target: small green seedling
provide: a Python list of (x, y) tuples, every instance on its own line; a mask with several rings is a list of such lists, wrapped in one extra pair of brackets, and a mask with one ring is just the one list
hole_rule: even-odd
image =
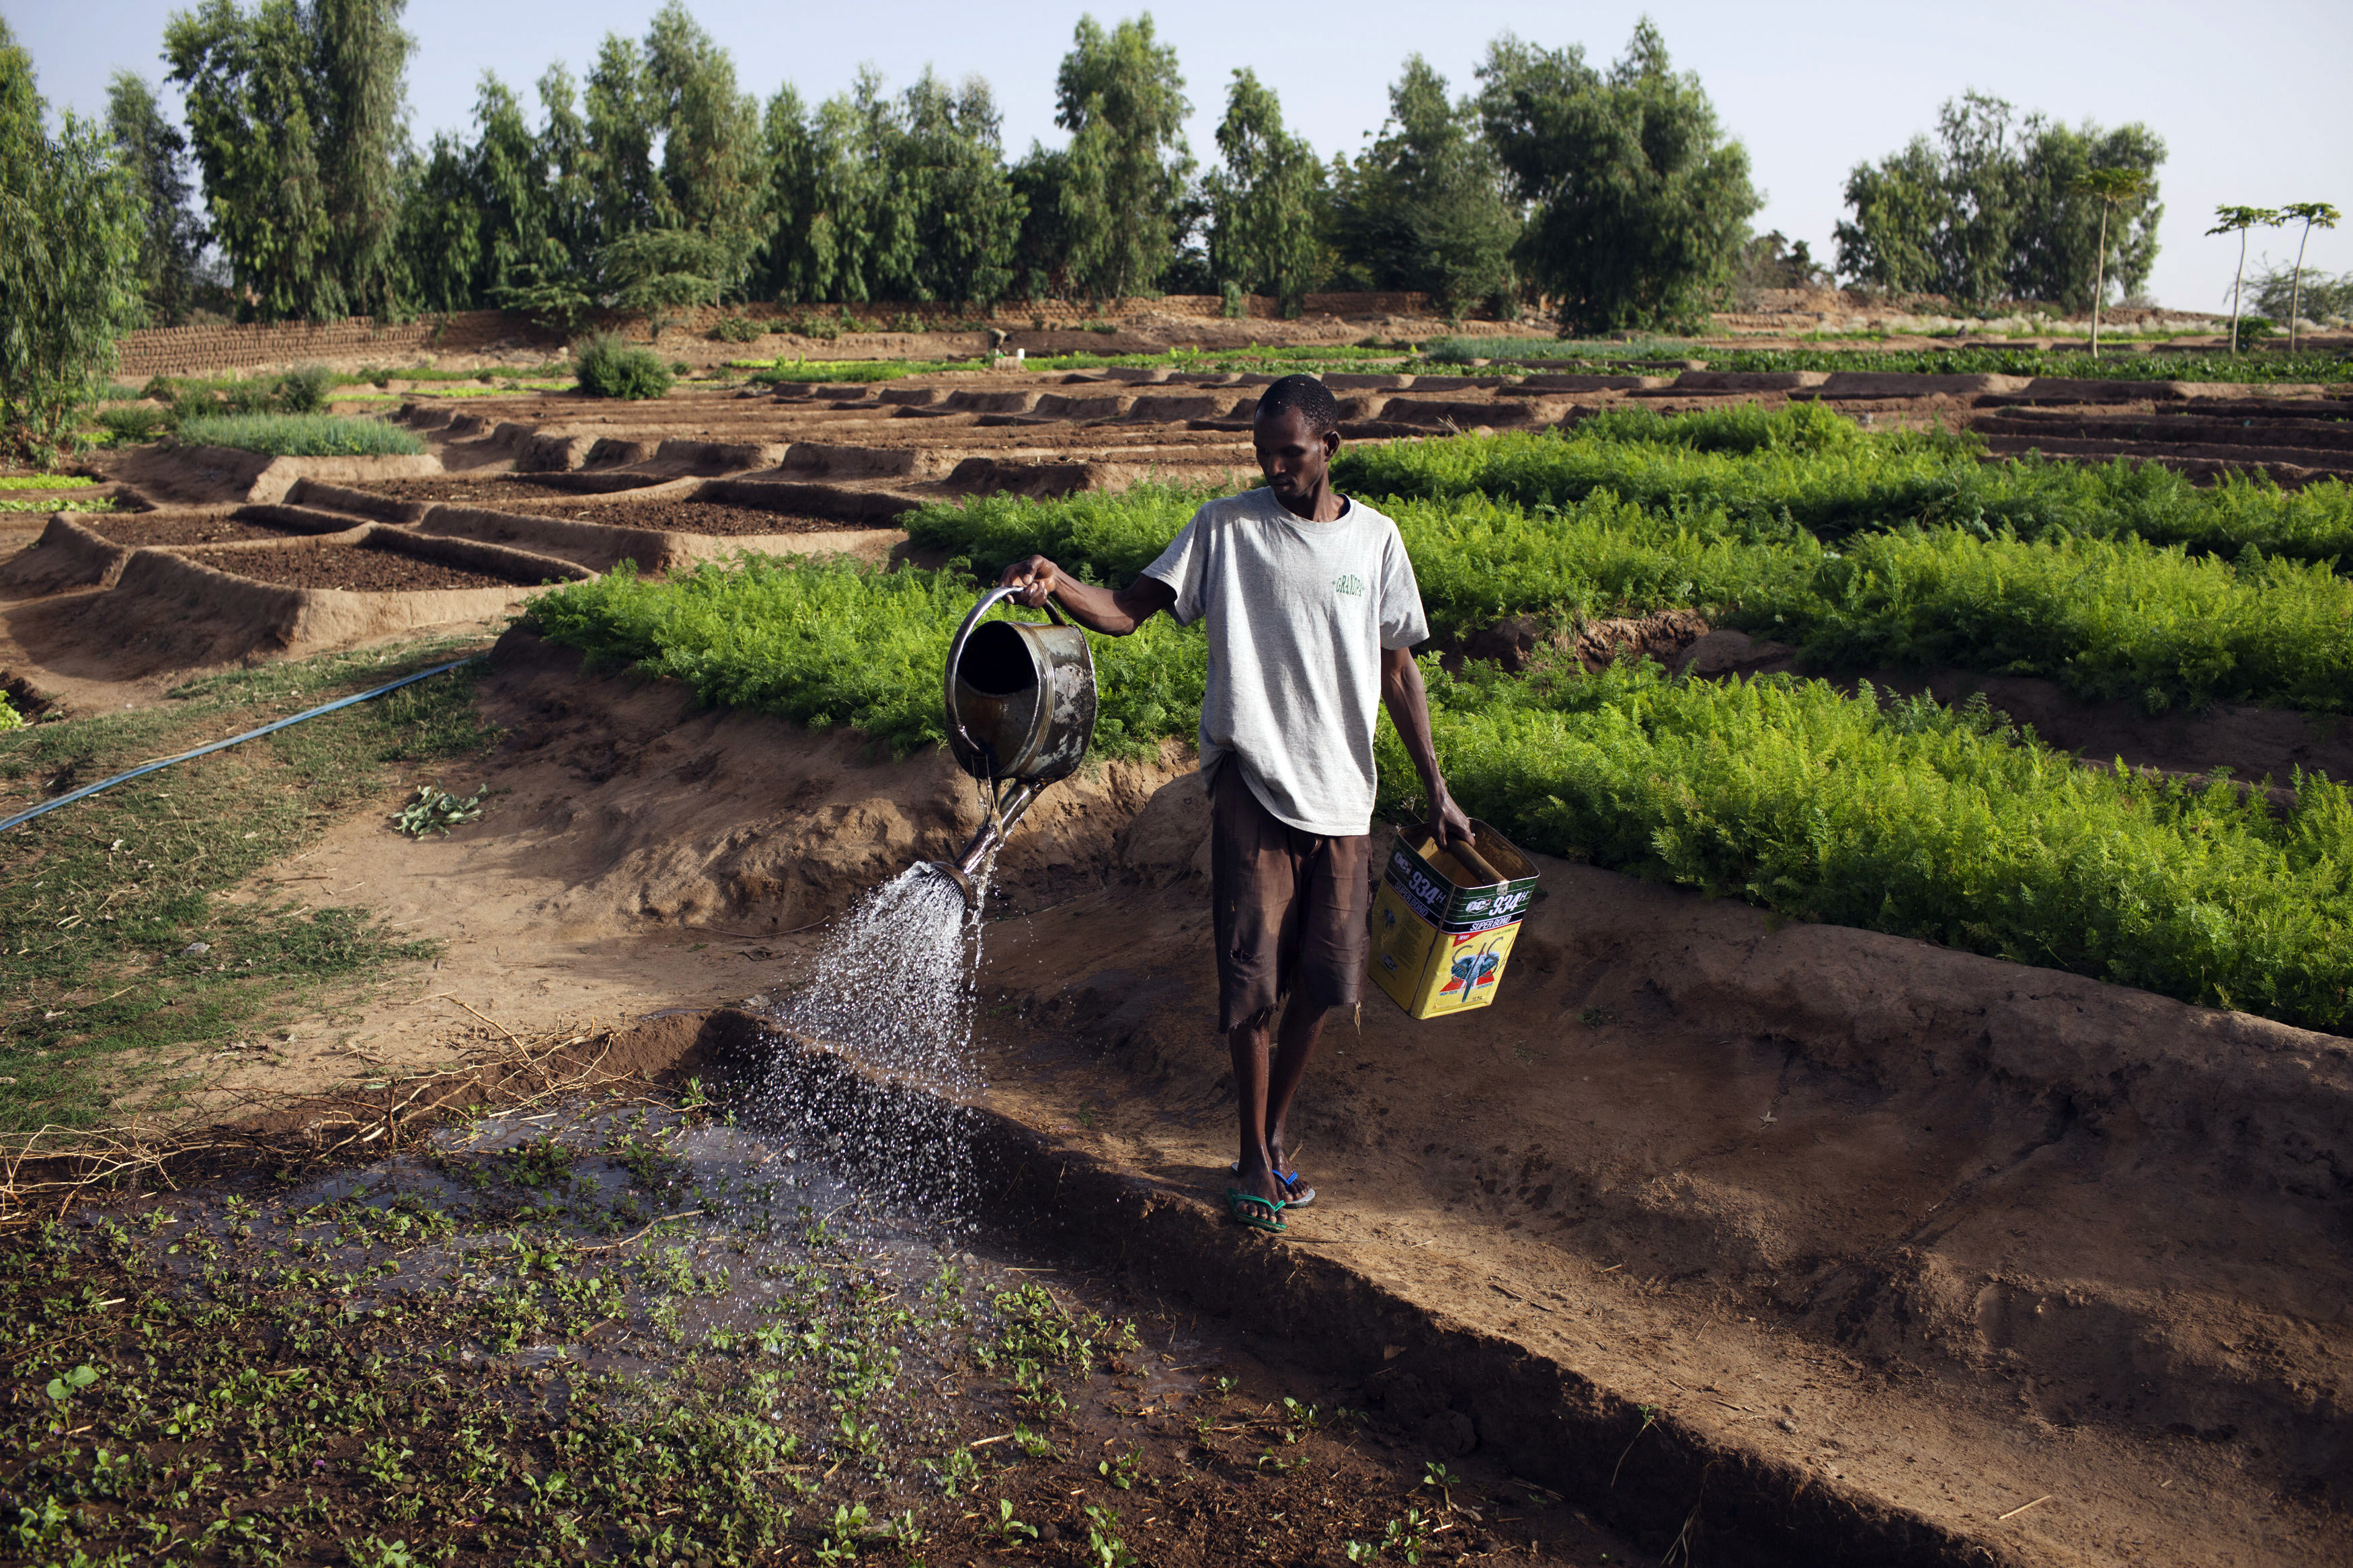
[(828, 1565), (856, 1562), (860, 1542), (871, 1525), (870, 1510), (862, 1501), (854, 1505), (838, 1505), (825, 1540), (817, 1547), (815, 1554), (819, 1563)]
[(452, 793), (429, 784), (419, 786), (416, 799), (392, 817), (396, 831), (418, 838), (435, 831), (446, 837), (452, 827), (481, 817), (489, 787), (486, 784), (470, 797), (461, 800)]
[(1000, 1500), (997, 1519), (988, 1526), (989, 1531), (1009, 1546), (1023, 1541), (1036, 1541), (1039, 1535), (1036, 1527), (1019, 1521), (1015, 1515), (1014, 1505), (1009, 1500)]
[(1613, 1469), (1610, 1484), (1612, 1489), (1626, 1459), (1641, 1437), (1657, 1420), (1661, 1413), (1660, 1407), (1639, 1404), (1636, 1408), (1642, 1416), (1641, 1424)]
[(1139, 1561), (1117, 1532), (1119, 1517), (1114, 1510), (1089, 1504), (1084, 1510), (1088, 1524), (1087, 1554), (1084, 1560), (1092, 1568), (1128, 1568)]
[(1140, 1473), (1143, 1457), (1140, 1449), (1131, 1447), (1127, 1452), (1098, 1463), (1098, 1474), (1118, 1489), (1125, 1490), (1132, 1489)]
[(45, 1391), (49, 1398), (61, 1405), (69, 1404), (74, 1395), (88, 1388), (97, 1382), (100, 1374), (93, 1366), (84, 1364), (48, 1381)]
[(1379, 1550), (1394, 1552), (1408, 1564), (1418, 1564), (1421, 1554), (1430, 1545), (1428, 1521), (1418, 1510), (1409, 1509), (1404, 1519), (1388, 1521)]

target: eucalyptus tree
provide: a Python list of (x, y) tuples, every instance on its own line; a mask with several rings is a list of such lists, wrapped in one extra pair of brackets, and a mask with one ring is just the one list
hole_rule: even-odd
[(101, 376), (113, 367), (116, 341), (138, 323), (142, 311), (142, 240), (146, 228), (143, 195), (103, 127), (69, 112), (52, 134), (27, 56), (0, 21), (0, 231), (7, 239), (0, 247), (0, 457), (43, 465), (70, 446), (76, 416), (94, 399)]
[(1297, 315), (1304, 295), (1319, 280), (1321, 216), (1325, 196), (1323, 163), (1306, 141), (1285, 131), (1278, 96), (1245, 67), (1235, 70), (1229, 88), (1227, 111), (1215, 134), (1223, 164), (1208, 174), (1204, 183), (1209, 215), (1208, 258), (1211, 275), (1220, 285), (1245, 293), (1274, 295), (1286, 315)]
[(2254, 226), (2276, 226), (2284, 220), (2278, 210), (2247, 205), (2221, 205), (2216, 207), (2216, 225), (2205, 232), (2209, 237), (2235, 233), (2241, 237), (2241, 249), (2234, 273), (2230, 346), (2233, 356), (2239, 352), (2239, 328), (2248, 232)]
[(142, 287), (151, 324), (178, 325), (194, 307), (199, 261), (207, 240), (206, 226), (191, 203), (195, 193), (185, 137), (164, 115), (147, 81), (131, 71), (117, 71), (110, 81), (107, 124), (118, 158), (125, 166), (142, 198), (143, 222), (141, 252)]
[(1520, 289), (1511, 253), (1521, 235), (1522, 216), (1505, 194), (1504, 170), (1481, 132), (1477, 109), (1471, 100), (1452, 99), (1445, 78), (1416, 53), (1389, 89), (1390, 113), (1370, 146), (1353, 159), (1335, 158), (1331, 172), (1330, 237), (1342, 287), (1427, 292), (1450, 316), (1486, 304), (1508, 313), (1516, 309)]
[[(2166, 156), (2163, 142), (2141, 124), (2063, 126), (2039, 113), (2020, 118), (2004, 100), (1971, 90), (1940, 107), (1934, 135), (1917, 135), (1897, 153), (1852, 169), (1843, 194), (1850, 216), (1836, 226), (1838, 271), (1850, 279), (1897, 293), (1933, 293), (1980, 307), (2006, 300), (2058, 301), (2071, 308), (2087, 308), (2086, 283), (2096, 269), (2113, 273), (2127, 296), (2144, 285), (2157, 254), (2158, 192), (2155, 172)], [(2149, 177), (2139, 195), (2111, 208), (2086, 196), (2078, 187), (2090, 170), (2108, 167), (2136, 167)]]
[(885, 172), (875, 293), (912, 300), (990, 304), (1008, 293), (1025, 208), (1002, 159), (1001, 116), (987, 81), (972, 75), (953, 88), (928, 70), (899, 97), (887, 128), (883, 153)]
[(195, 10), (173, 14), (164, 37), (171, 80), (180, 85), (214, 234), (226, 254), (244, 309), (263, 319), (330, 319), (361, 311), (393, 313), (404, 307), (406, 289), (398, 256), (406, 68), (414, 42), (398, 26), (406, 0), (259, 0), (249, 13), (233, 0), (206, 0)]
[(1155, 292), (1176, 254), (1184, 202), (1194, 164), (1181, 129), (1190, 109), (1174, 47), (1159, 43), (1149, 13), (1107, 30), (1091, 16), (1082, 16), (1057, 74), (1055, 123), (1071, 133), (1070, 144), (1057, 153), (1032, 153), (1037, 167), (1029, 180), (1029, 217), (1057, 236), (1050, 264), (1065, 289), (1097, 300)]

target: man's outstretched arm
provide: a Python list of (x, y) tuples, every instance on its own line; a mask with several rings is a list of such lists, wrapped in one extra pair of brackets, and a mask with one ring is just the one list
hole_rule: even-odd
[(1025, 590), (1017, 600), (1027, 607), (1039, 607), (1050, 594), (1073, 620), (1091, 630), (1110, 636), (1125, 636), (1176, 602), (1176, 589), (1159, 579), (1140, 575), (1124, 588), (1113, 590), (1078, 581), (1044, 556), (1032, 556), (1008, 568), (999, 585)]
[(1382, 697), (1396, 728), (1423, 783), (1429, 799), (1429, 823), (1435, 842), (1441, 846), (1455, 842), (1471, 843), (1474, 837), (1468, 818), (1451, 797), (1437, 760), (1428, 711), (1425, 683), (1409, 649), (1385, 649), (1382, 658)]

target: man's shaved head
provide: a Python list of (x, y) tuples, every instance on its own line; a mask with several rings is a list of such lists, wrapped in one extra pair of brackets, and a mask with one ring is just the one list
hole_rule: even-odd
[(1318, 437), (1336, 427), (1340, 413), (1331, 392), (1316, 378), (1304, 374), (1293, 374), (1281, 378), (1265, 388), (1259, 400), (1255, 417), (1261, 422), (1294, 409), (1303, 417), (1310, 437)]

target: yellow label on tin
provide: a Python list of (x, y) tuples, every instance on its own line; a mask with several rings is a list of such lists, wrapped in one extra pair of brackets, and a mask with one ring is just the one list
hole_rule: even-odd
[(1394, 886), (1385, 882), (1375, 897), (1371, 968), (1374, 982), (1413, 1017), (1420, 1020), (1491, 1005), (1500, 983), (1520, 924), (1517, 921), (1484, 931), (1448, 934), (1415, 910)]

